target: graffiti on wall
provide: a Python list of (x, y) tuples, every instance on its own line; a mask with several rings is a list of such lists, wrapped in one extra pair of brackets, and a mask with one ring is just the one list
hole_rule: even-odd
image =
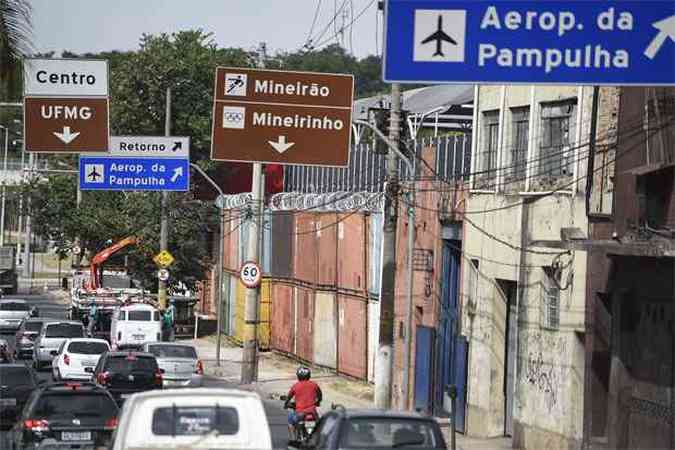
[(523, 381), (530, 384), (543, 394), (545, 404), (550, 412), (556, 405), (558, 401), (558, 394), (557, 389), (561, 381), (559, 377), (559, 372), (555, 366), (549, 363), (544, 361), (542, 351), (528, 353), (526, 369), (523, 375)]
[[(522, 347), (527, 350), (523, 358), (519, 360), (518, 374), (521, 382), (533, 387), (541, 396), (546, 407), (550, 413), (560, 402), (560, 390), (564, 382), (564, 361), (568, 360), (567, 340), (563, 337), (549, 332), (533, 331), (524, 333), (520, 336), (523, 340)], [(549, 356), (544, 359), (544, 355)]]

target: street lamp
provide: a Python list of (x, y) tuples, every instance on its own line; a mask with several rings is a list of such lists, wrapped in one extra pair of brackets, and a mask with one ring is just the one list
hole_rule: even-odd
[[(222, 282), (224, 251), (224, 218), (225, 216), (223, 207), (219, 207), (220, 212), (220, 216), (218, 254), (218, 274), (217, 278), (218, 282), (217, 297), (217, 336), (216, 359), (216, 365), (220, 366), (221, 361), (220, 357), (222, 328), (223, 302), (223, 282)], [(190, 166), (196, 170), (201, 175), (212, 185), (222, 198), (225, 196), (221, 188), (195, 163), (190, 163)]]

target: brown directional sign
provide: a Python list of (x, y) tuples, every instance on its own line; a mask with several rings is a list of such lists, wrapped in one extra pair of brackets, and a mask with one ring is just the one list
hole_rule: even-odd
[(212, 145), (211, 158), (215, 160), (327, 166), (348, 166), (353, 95), (353, 76), (349, 75), (218, 67), (216, 71), (212, 132)]
[(108, 65), (106, 60), (69, 59), (61, 58), (51, 59), (29, 58), (24, 60), (24, 149), (30, 152), (54, 152), (73, 153), (108, 152), (109, 130), (108, 83)]
[(108, 152), (108, 100), (104, 98), (58, 98), (26, 97), (24, 101), (25, 147), (27, 151), (38, 152), (74, 152), (78, 153), (93, 152)]

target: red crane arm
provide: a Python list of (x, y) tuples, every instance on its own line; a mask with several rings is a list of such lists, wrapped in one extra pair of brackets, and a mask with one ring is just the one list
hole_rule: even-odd
[(132, 236), (123, 239), (98, 253), (92, 258), (90, 265), (90, 272), (89, 289), (95, 290), (101, 287), (101, 279), (100, 266), (115, 253), (126, 247), (137, 243), (137, 238)]

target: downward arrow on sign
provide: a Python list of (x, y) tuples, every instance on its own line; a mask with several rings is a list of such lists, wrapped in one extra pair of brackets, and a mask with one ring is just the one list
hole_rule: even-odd
[(64, 126), (63, 128), (63, 132), (61, 133), (57, 132), (53, 132), (53, 134), (66, 144), (70, 143), (80, 135), (80, 132), (75, 132), (71, 133), (71, 130), (69, 126)]
[(279, 136), (277, 141), (268, 141), (268, 142), (278, 153), (282, 154), (295, 144), (296, 143), (287, 143), (286, 141), (286, 137), (284, 136)]

